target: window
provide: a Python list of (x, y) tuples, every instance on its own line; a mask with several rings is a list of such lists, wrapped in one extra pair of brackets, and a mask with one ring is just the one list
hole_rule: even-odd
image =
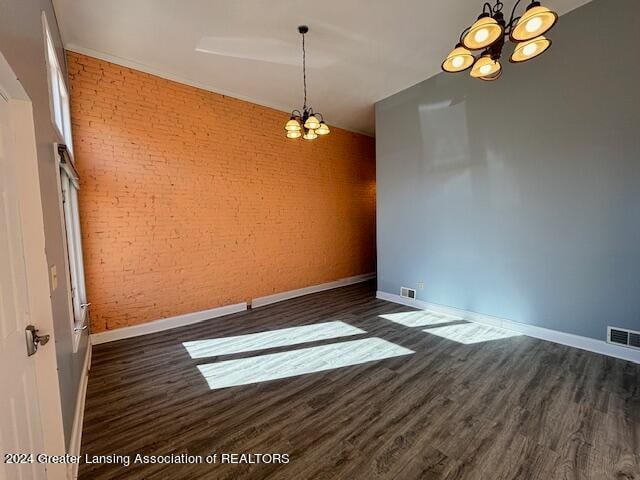
[(45, 16), (43, 12), (43, 21), (46, 47), (46, 55), (50, 89), (52, 117), (60, 137), (70, 153), (73, 153), (69, 102), (69, 98), (63, 73), (60, 67), (48, 26)]
[(80, 224), (79, 219), (78, 192), (78, 177), (70, 164), (64, 161), (64, 152), (62, 148), (60, 170), (60, 176), (62, 200), (66, 238), (66, 246), (68, 258), (71, 293), (71, 299), (74, 317), (73, 325), (74, 331), (78, 332), (84, 327), (88, 315), (85, 286)]
[(89, 310), (86, 295), (78, 201), (79, 177), (74, 166), (69, 98), (64, 75), (59, 63), (44, 12), (43, 15), (43, 27), (45, 39), (45, 51), (50, 90), (50, 98), (52, 121), (56, 128), (58, 136), (58, 141), (55, 146), (56, 156), (59, 160), (61, 212), (64, 220), (65, 246), (68, 261), (68, 265), (71, 309), (73, 313), (72, 326), (74, 333), (74, 351), (77, 350), (81, 331), (87, 323)]

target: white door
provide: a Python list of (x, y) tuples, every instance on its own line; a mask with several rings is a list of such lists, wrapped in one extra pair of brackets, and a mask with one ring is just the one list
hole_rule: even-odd
[(17, 159), (12, 156), (13, 136), (10, 128), (9, 103), (0, 92), (0, 319), (0, 454), (0, 479), (46, 479), (44, 465), (37, 463), (34, 457), (13, 458), (33, 463), (6, 464), (6, 454), (29, 454), (43, 451), (42, 430), (38, 402), (34, 356), (27, 356), (25, 329), (30, 323), (38, 324), (30, 316), (26, 269), (20, 213), (20, 206), (16, 168)]

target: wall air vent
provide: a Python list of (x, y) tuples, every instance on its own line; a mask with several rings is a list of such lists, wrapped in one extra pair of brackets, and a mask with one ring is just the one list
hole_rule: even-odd
[(414, 300), (416, 297), (416, 290), (405, 287), (401, 287), (400, 293), (401, 297), (402, 297)]
[(640, 332), (631, 330), (614, 327), (608, 327), (607, 338), (607, 342), (610, 343), (629, 347), (631, 348), (640, 349)]

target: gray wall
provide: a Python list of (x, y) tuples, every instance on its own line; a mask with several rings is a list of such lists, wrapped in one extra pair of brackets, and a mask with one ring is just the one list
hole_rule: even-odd
[(398, 295), (401, 284), (415, 288), (418, 281), (425, 281), (425, 289), (417, 291), (418, 299), (589, 337), (605, 340), (607, 324), (640, 330), (640, 64), (637, 48), (640, 43), (640, 3), (636, 0), (597, 0), (563, 16), (549, 36), (554, 42), (550, 50), (537, 59), (521, 65), (507, 65), (500, 81), (488, 83), (469, 78), (468, 73), (438, 75), (376, 104), (378, 267), (378, 289)]
[(55, 337), (55, 344), (63, 409), (63, 417), (66, 443), (68, 447), (73, 423), (77, 392), (87, 345), (87, 336), (83, 335), (79, 351), (73, 354), (70, 320), (72, 314), (69, 310), (65, 276), (62, 221), (60, 217), (58, 201), (58, 186), (56, 176), (56, 165), (53, 150), (53, 142), (61, 142), (51, 121), (41, 13), (45, 12), (57, 49), (60, 64), (65, 65), (64, 54), (52, 5), (49, 0), (0, 0), (0, 49), (32, 101), (37, 147), (41, 193), (44, 215), (46, 254), (49, 265), (56, 265), (59, 279), (57, 289), (51, 292)]

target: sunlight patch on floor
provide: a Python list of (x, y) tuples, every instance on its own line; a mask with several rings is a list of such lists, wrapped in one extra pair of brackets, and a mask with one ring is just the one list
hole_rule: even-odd
[(328, 322), (294, 327), (273, 330), (236, 336), (184, 342), (184, 346), (192, 358), (200, 358), (246, 352), (330, 339), (367, 333), (365, 331), (341, 321)]
[(208, 383), (210, 389), (216, 389), (262, 382), (335, 369), (414, 353), (413, 351), (382, 339), (375, 337), (294, 350), (290, 351), (201, 365), (198, 368)]
[(448, 339), (462, 344), (472, 344), (503, 339), (514, 337), (521, 336), (519, 333), (494, 327), (473, 323), (460, 324), (436, 327), (423, 330), (424, 332)]
[(408, 327), (414, 327), (436, 325), (454, 322), (463, 320), (462, 318), (432, 311), (425, 310), (423, 311), (416, 311), (404, 312), (380, 315), (380, 317), (402, 325)]

